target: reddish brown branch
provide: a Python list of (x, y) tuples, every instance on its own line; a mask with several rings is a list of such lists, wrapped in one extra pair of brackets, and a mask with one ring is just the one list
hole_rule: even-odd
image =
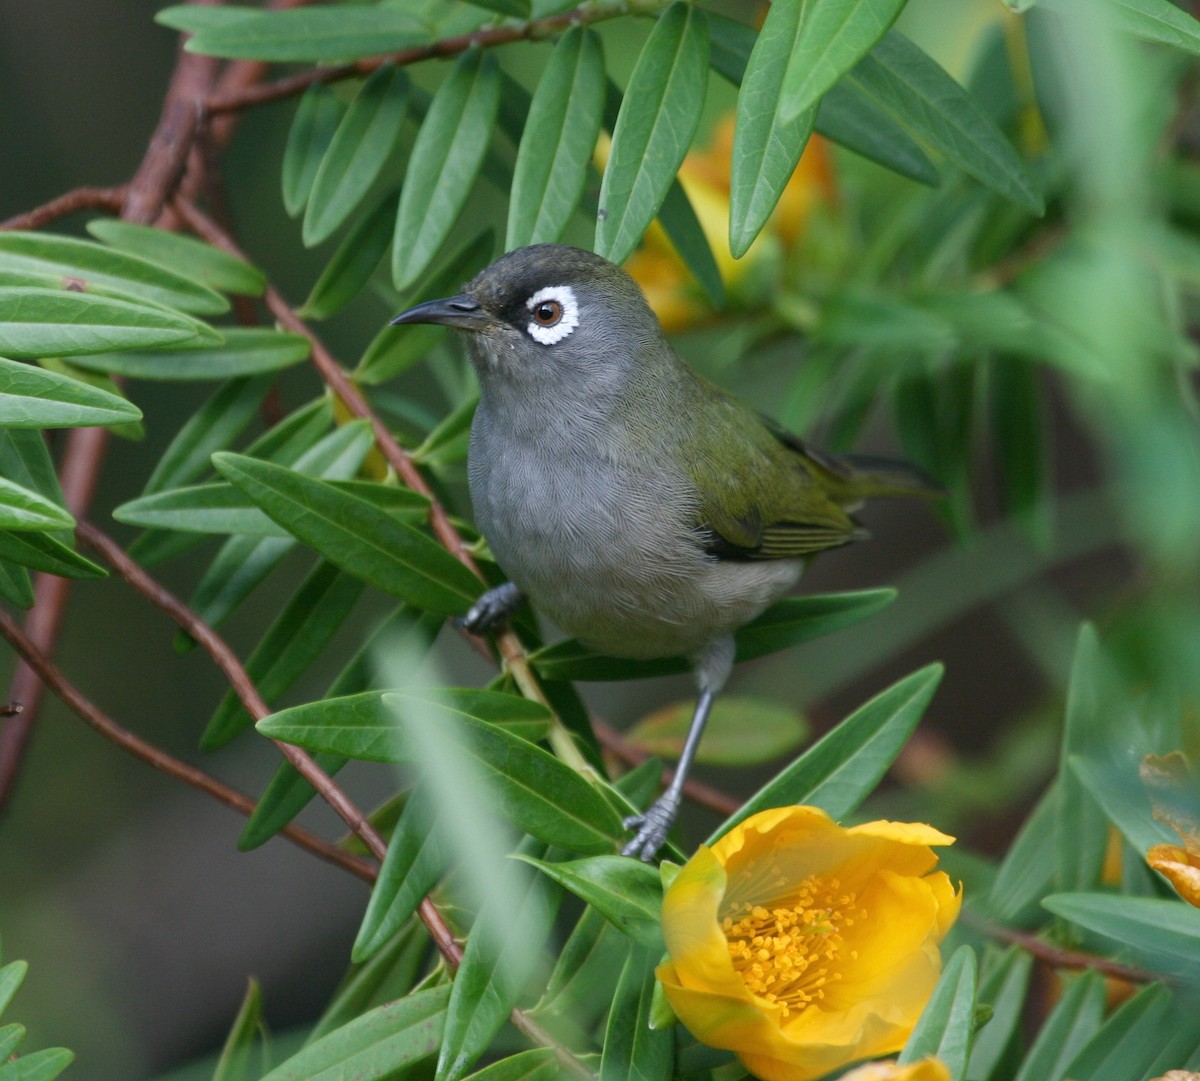
[[(153, 745), (112, 720), (74, 686), (7, 614), (0, 609), (0, 632), (47, 687), (89, 726), (123, 750), (168, 775), (193, 787), (243, 815), (249, 816), (255, 808), (254, 799)], [(368, 882), (374, 882), (378, 872), (374, 866), (345, 852), (329, 842), (297, 826), (289, 825), (281, 830), (282, 835), (296, 845)]]
[(1105, 976), (1140, 984), (1149, 983), (1162, 978), (1155, 973), (1090, 954), (1059, 947), (1045, 941), (1034, 934), (997, 924), (978, 915), (968, 909), (962, 911), (963, 922), (986, 936), (1018, 946), (1052, 967), (1074, 970), (1093, 970)]
[(206, 103), (208, 114), (216, 115), (297, 96), (314, 84), (334, 82), (349, 78), (368, 75), (386, 64), (408, 65), (427, 59), (452, 57), (473, 48), (488, 48), (524, 40), (533, 40), (562, 32), (574, 24), (584, 24), (626, 13), (623, 8), (605, 8), (589, 2), (571, 11), (522, 24), (490, 27), (420, 46), (340, 65), (317, 68), (271, 82), (238, 89), (225, 89), (210, 96)]
[(84, 210), (92, 209), (105, 210), (115, 213), (119, 212), (123, 204), (126, 190), (124, 186), (112, 187), (80, 187), (67, 192), (32, 210), (12, 217), (0, 224), (0, 230), (31, 230), (41, 228), (62, 217)]

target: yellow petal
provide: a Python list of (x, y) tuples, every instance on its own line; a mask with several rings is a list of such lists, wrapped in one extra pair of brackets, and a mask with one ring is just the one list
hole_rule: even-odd
[(870, 1062), (843, 1075), (840, 1081), (951, 1081), (951, 1076), (947, 1067), (937, 1058), (927, 1058), (902, 1066), (893, 1061)]
[(1182, 847), (1169, 845), (1158, 845), (1151, 848), (1147, 854), (1147, 861), (1150, 866), (1168, 878), (1182, 899), (1195, 906), (1200, 907), (1200, 855), (1194, 854)]

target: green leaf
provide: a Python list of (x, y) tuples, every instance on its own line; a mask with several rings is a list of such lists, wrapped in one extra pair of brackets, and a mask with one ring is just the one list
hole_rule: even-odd
[(250, 979), (238, 1013), (227, 1037), (211, 1081), (256, 1081), (261, 1075), (252, 1062), (253, 1052), (264, 1029), (261, 989), (256, 980)]
[(348, 495), (325, 483), (301, 475), (281, 466), (223, 451), (212, 458), (219, 471), (295, 537), (353, 575), (416, 606), (449, 615), (463, 612), (478, 594), (479, 584), (474, 575), (435, 541), (364, 500)]
[(1015, 357), (998, 357), (991, 366), (992, 387), (989, 392), (996, 451), (996, 467), (1000, 476), (1003, 504), (1008, 513), (1021, 519), (1036, 540), (1049, 547), (1051, 524), (1048, 519), (1048, 469), (1051, 453), (1046, 441), (1046, 419), (1037, 366), (1033, 362)]
[(901, 175), (927, 185), (936, 186), (941, 179), (937, 168), (920, 147), (895, 120), (850, 80), (844, 80), (829, 90), (822, 99), (817, 113), (816, 130), (825, 137), (856, 153)]
[(1002, 860), (987, 900), (988, 911), (1003, 923), (1019, 927), (1032, 926), (1045, 922), (1039, 904), (1051, 887), (1057, 868), (1057, 845), (1056, 824), (1059, 802), (1057, 787), (1050, 787), (1038, 802)]
[(222, 330), (224, 340), (218, 345), (202, 343), (174, 350), (159, 349), (134, 352), (111, 352), (73, 357), (71, 362), (85, 369), (150, 380), (193, 381), (221, 380), (277, 371), (306, 359), (310, 352), (310, 342), (303, 336), (269, 329), (246, 327), (229, 327)]
[(114, 292), (134, 302), (140, 301), (198, 315), (221, 314), (229, 309), (228, 301), (213, 289), (170, 268), (136, 255), (116, 250), (89, 240), (37, 232), (13, 231), (0, 232), (0, 271), (37, 275), (51, 275), (66, 283), (68, 287), (84, 294), (94, 289)]
[[(382, 327), (365, 352), (354, 374), (356, 380), (368, 385), (378, 384), (398, 375), (425, 357), (447, 335), (447, 328), (429, 324), (418, 324), (396, 327), (386, 325)], [(421, 284), (406, 297), (407, 307), (428, 299), (444, 297), (459, 292), (463, 283), (490, 261), (494, 246), (494, 234), (488, 229), (457, 250), (434, 271), (423, 278)]]
[[(769, 654), (849, 626), (883, 609), (895, 599), (896, 593), (889, 588), (834, 594), (787, 598), (777, 602), (756, 619), (735, 632), (738, 662)], [(574, 680), (624, 680), (691, 671), (691, 664), (684, 658), (667, 658), (645, 661), (614, 658), (590, 651), (576, 640), (570, 639), (533, 652), (530, 659), (539, 674), (551, 679)]]
[(13, 1061), (0, 1065), (0, 1081), (51, 1081), (64, 1071), (74, 1059), (74, 1053), (64, 1048), (49, 1048), (24, 1055)]
[(675, 1038), (670, 1028), (651, 1028), (652, 1005), (656, 983), (653, 968), (659, 950), (634, 949), (629, 954), (617, 984), (605, 1034), (598, 1081), (667, 1081), (673, 1074)]
[(0, 476), (0, 529), (53, 531), (74, 528), (75, 520), (63, 507), (39, 494)]
[(345, 1081), (348, 1077), (360, 1081), (384, 1081), (395, 1076), (402, 1067), (418, 1062), (435, 1052), (440, 1044), (451, 987), (446, 984), (415, 992), (367, 1012), (322, 1037), (267, 1074), (261, 1081)]
[(569, 1017), (586, 1030), (595, 1024), (610, 1010), (612, 998), (612, 973), (621, 967), (630, 949), (629, 939), (620, 933), (592, 907), (586, 907), (561, 949), (541, 1000), (532, 1012), (536, 1015), (549, 1010), (557, 1017)]
[(100, 351), (142, 348), (179, 343), (197, 337), (197, 325), (190, 318), (167, 310), (108, 296), (33, 287), (0, 289), (0, 352), (21, 357), (72, 356)]
[(623, 831), (617, 815), (600, 791), (568, 766), (539, 747), (508, 732), (465, 715), (438, 732), (459, 744), (488, 782), (482, 797), (493, 804), (496, 814), (541, 841), (581, 855), (611, 853)]
[(546, 862), (527, 856), (518, 857), (535, 867), (599, 912), (612, 924), (630, 938), (648, 947), (662, 949), (661, 915), (662, 887), (658, 869), (640, 861), (609, 853), (569, 862)]
[(1160, 1031), (1171, 1004), (1171, 993), (1164, 985), (1155, 983), (1146, 987), (1116, 1010), (1069, 1064), (1063, 1075), (1073, 1081), (1114, 1081), (1118, 1078), (1142, 1077), (1145, 1069), (1152, 1063), (1160, 1048), (1160, 1041), (1147, 1038), (1147, 1034)]
[(656, 215), (686, 154), (697, 128), (705, 96), (708, 59), (708, 38), (705, 12), (689, 4), (677, 2), (660, 16), (642, 50), (628, 84), (614, 129), (609, 159), (601, 185), (595, 247), (597, 253), (617, 264), (624, 262), (641, 241), (644, 232)]
[(1200, 909), (1177, 900), (1092, 893), (1060, 893), (1043, 899), (1044, 906), (1056, 915), (1118, 942), (1157, 969), (1172, 975), (1195, 975), (1200, 965)]
[[(1170, 0), (1099, 0), (1087, 6), (1088, 13), (1112, 27), (1145, 41), (1174, 47), (1195, 55), (1200, 55), (1200, 22)], [(1040, 0), (1043, 10), (1071, 13), (1080, 10), (1075, 4), (1056, 0)]]
[(1103, 670), (1111, 663), (1101, 652), (1097, 636), (1089, 623), (1080, 627), (1068, 690), (1061, 756), (1062, 767), (1058, 783), (1059, 801), (1056, 828), (1058, 855), (1057, 882), (1059, 889), (1067, 891), (1088, 889), (1099, 883), (1108, 836), (1108, 823), (1094, 795), (1086, 789), (1069, 765), (1070, 757), (1096, 750), (1103, 739), (1111, 704), (1101, 685)]
[(692, 204), (682, 184), (676, 178), (668, 189), (659, 211), (658, 220), (675, 250), (705, 292), (710, 303), (715, 307), (723, 306), (725, 298), (724, 284), (709, 242)]
[(974, 1037), (965, 1076), (973, 1081), (986, 1081), (990, 1078), (998, 1077), (1017, 1036), (1027, 993), (1032, 965), (1032, 955), (1017, 947), (1013, 947), (1005, 953), (1002, 960), (991, 968), (985, 963), (977, 994), (978, 1001), (992, 1009), (991, 1017)]
[(0, 597), (23, 610), (31, 609), (35, 601), (31, 580), (25, 567), (13, 565), (0, 560)]
[(1130, 746), (1129, 758), (1122, 762), (1072, 756), (1066, 762), (1082, 787), (1097, 803), (1108, 821), (1119, 830), (1134, 851), (1143, 854), (1156, 844), (1179, 845), (1179, 835), (1155, 817), (1147, 789), (1138, 776), (1136, 759), (1141, 752)]
[(461, 56), (450, 76), (439, 87), (415, 141), (399, 202), (393, 250), (392, 273), (395, 288), (403, 290), (413, 285), (426, 272), (448, 236), (474, 184), (490, 142), (500, 98), (500, 76), (494, 55), (473, 49)]
[(290, 129), (282, 164), (282, 197), (285, 209), (289, 216), (296, 217), (304, 210), (321, 163), (338, 127), (343, 108), (332, 90), (322, 82), (309, 87), (301, 99)]
[(397, 192), (393, 190), (386, 193), (366, 215), (350, 229), (325, 267), (301, 309), (297, 313), (301, 318), (323, 320), (335, 314), (360, 293), (375, 271), (392, 241)]
[(933, 147), (970, 176), (1034, 214), (1044, 212), (1044, 201), (1027, 169), (1005, 137), (973, 98), (924, 52), (899, 33), (891, 32), (857, 65), (849, 77), (852, 84), (915, 137)]
[(167, 7), (157, 12), (154, 18), (156, 22), (169, 28), (191, 33), (211, 26), (230, 25), (239, 20), (257, 14), (261, 9), (247, 6), (229, 5), (218, 7), (202, 6), (188, 3)]
[[(724, 695), (717, 698), (710, 715), (696, 761), (703, 764), (729, 766), (755, 765), (773, 760), (795, 751), (808, 737), (809, 728), (803, 717), (794, 709), (766, 699)], [(694, 710), (694, 702), (688, 701), (665, 706), (644, 717), (624, 733), (625, 741), (649, 754), (669, 758), (679, 758)]]
[(22, 984), (28, 972), (28, 962), (21, 960), (15, 960), (0, 967), (0, 1015), (7, 1009), (16, 993)]
[(435, 1076), (438, 1081), (458, 1081), (482, 1055), (505, 1024), (520, 995), (541, 964), (540, 950), (551, 932), (557, 901), (544, 880), (516, 862), (503, 867), (497, 881), (489, 882), (483, 905), (468, 936), (461, 964), (454, 979)]
[(0, 357), (0, 425), (9, 428), (73, 428), (121, 424), (142, 419), (142, 410), (122, 398), (55, 372)]
[(976, 957), (970, 946), (962, 946), (952, 956), (898, 1059), (899, 1064), (915, 1062), (930, 1056), (936, 1057), (947, 1067), (953, 1081), (964, 1081), (975, 1017)]
[(710, 844), (737, 824), (761, 810), (791, 804), (815, 804), (837, 821), (847, 816), (875, 788), (915, 728), (941, 680), (943, 666), (936, 664), (924, 667), (873, 698), (826, 735), (752, 797), (710, 838)]
[(80, 555), (67, 545), (47, 533), (0, 531), (0, 560), (5, 560), (32, 569), (79, 580), (95, 579), (107, 577), (107, 571), (102, 567)]
[(430, 33), (421, 20), (398, 7), (385, 5), (358, 6), (334, 5), (266, 12), (230, 20), (221, 20), (200, 29), (184, 43), (187, 51), (231, 59), (250, 59), (278, 62), (309, 62), (342, 61), (389, 53), (427, 43)]
[(471, 721), (484, 726), (502, 725), (517, 732), (509, 738), (518, 742), (541, 739), (548, 729), (549, 713), (544, 705), (509, 694), (483, 690), (439, 688), (437, 694), (423, 694), (412, 691), (370, 691), (298, 705), (272, 714), (256, 723), (261, 734), (316, 751), (331, 752), (349, 758), (393, 763), (414, 761), (414, 749), (394, 713), (396, 701), (421, 714), (422, 722), (450, 727), (456, 722)]
[(263, 273), (240, 258), (195, 238), (161, 229), (108, 218), (99, 218), (88, 221), (86, 228), (94, 237), (115, 248), (165, 267), (174, 268), (189, 278), (219, 292), (260, 297), (266, 289), (266, 278)]
[(805, 0), (777, 0), (770, 7), (747, 64), (738, 97), (731, 162), (730, 249), (735, 258), (743, 256), (768, 220), (794, 171), (812, 131), (816, 116), (815, 104), (797, 113), (785, 93), (788, 84), (787, 73), (793, 56), (802, 49), (816, 13)]
[[(32, 429), (7, 426), (0, 422), (0, 476), (38, 493), (65, 510), (65, 501), (46, 441), (41, 432)], [(4, 399), (0, 396), (0, 410)]]
[(305, 245), (311, 247), (328, 238), (355, 210), (368, 193), (398, 144), (407, 107), (409, 80), (403, 69), (395, 65), (385, 65), (377, 70), (363, 85), (343, 117), (323, 157), (312, 186), (303, 223), (302, 237)]
[(0, 1062), (4, 1062), (14, 1055), (17, 1049), (23, 1041), (26, 1035), (25, 1027), (16, 1023), (0, 1026)]
[(499, 14), (513, 16), (519, 18), (526, 19), (530, 17), (530, 0), (468, 0), (473, 6), (481, 7)]
[(815, 106), (826, 92), (879, 42), (905, 5), (906, 0), (824, 0), (823, 4), (811, 0), (786, 0), (786, 7), (796, 9), (788, 21), (798, 23), (798, 31), (783, 78), (781, 90), (780, 121), (793, 124)]
[(357, 964), (373, 957), (410, 918), (436, 883), (452, 864), (452, 855), (448, 850), (437, 822), (436, 809), (425, 790), (418, 786), (409, 795), (391, 838), (352, 950), (352, 958)]
[(509, 206), (506, 251), (531, 244), (559, 241), (579, 202), (599, 133), (605, 98), (604, 56), (599, 35), (583, 26), (573, 26), (559, 40), (535, 90), (517, 155)]
[(143, 496), (187, 484), (211, 468), (210, 457), (215, 451), (228, 448), (255, 416), (273, 381), (269, 376), (231, 380), (223, 385), (184, 423), (158, 461), (143, 490)]
[[(37, 362), (40, 369), (69, 378), (103, 393), (127, 400), (126, 396), (113, 378), (102, 373), (87, 371), (69, 361), (55, 357), (42, 357)], [(118, 438), (136, 442), (145, 438), (145, 428), (141, 421), (132, 421), (110, 426), (111, 433)]]
[(1103, 1020), (1106, 1004), (1106, 990), (1103, 979), (1097, 972), (1089, 971), (1077, 977), (1070, 983), (1041, 1028), (1014, 1081), (1063, 1081), (1068, 1065), (1099, 1029)]
[(560, 1081), (563, 1072), (553, 1048), (535, 1048), (502, 1059), (469, 1076), (465, 1081)]
[[(246, 672), (264, 700), (272, 704), (310, 667), (349, 616), (363, 590), (362, 583), (322, 560), (311, 572), (274, 622), (245, 664)], [(201, 749), (212, 750), (222, 746), (252, 724), (253, 720), (235, 693), (231, 690), (225, 694), (207, 725), (201, 739)]]

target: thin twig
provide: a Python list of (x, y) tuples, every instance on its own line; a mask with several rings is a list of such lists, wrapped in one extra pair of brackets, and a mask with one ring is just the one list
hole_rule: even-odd
[(1035, 957), (1053, 967), (1075, 970), (1087, 969), (1095, 971), (1105, 976), (1141, 984), (1153, 982), (1161, 978), (1158, 974), (1091, 954), (1055, 946), (1034, 934), (995, 923), (982, 917), (968, 909), (964, 909), (961, 916), (964, 923), (988, 937), (1019, 946)]
[(13, 216), (0, 224), (0, 230), (31, 230), (38, 229), (60, 218), (82, 210), (97, 209), (118, 213), (122, 207), (126, 190), (124, 186), (111, 187), (82, 187), (71, 190), (30, 211)]
[[(8, 614), (0, 609), (0, 632), (49, 689), (65, 704), (97, 732), (128, 753), (168, 775), (193, 787), (243, 815), (249, 816), (257, 806), (253, 798), (160, 749), (112, 720), (73, 685)], [(378, 872), (375, 866), (344, 851), (335, 845), (300, 827), (290, 824), (281, 829), (281, 834), (296, 845), (370, 883), (377, 878)]]
[(630, 13), (631, 8), (643, 8), (649, 13), (665, 5), (652, 3), (632, 4), (627, 1), (603, 5), (592, 0), (564, 13), (522, 23), (494, 26), (420, 46), (344, 64), (317, 68), (271, 82), (238, 89), (228, 89), (212, 94), (205, 103), (208, 114), (215, 115), (298, 96), (314, 84), (334, 82), (367, 75), (387, 64), (408, 65), (428, 59), (452, 57), (473, 48), (488, 48), (520, 41), (535, 40), (561, 33), (574, 24), (586, 24)]

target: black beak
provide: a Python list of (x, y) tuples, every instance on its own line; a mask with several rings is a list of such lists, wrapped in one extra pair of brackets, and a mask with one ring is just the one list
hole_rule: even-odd
[(417, 324), (437, 324), (467, 329), (476, 329), (489, 320), (489, 316), (479, 302), (469, 295), (464, 294), (454, 297), (428, 301), (418, 305), (402, 313), (390, 321), (390, 325)]

